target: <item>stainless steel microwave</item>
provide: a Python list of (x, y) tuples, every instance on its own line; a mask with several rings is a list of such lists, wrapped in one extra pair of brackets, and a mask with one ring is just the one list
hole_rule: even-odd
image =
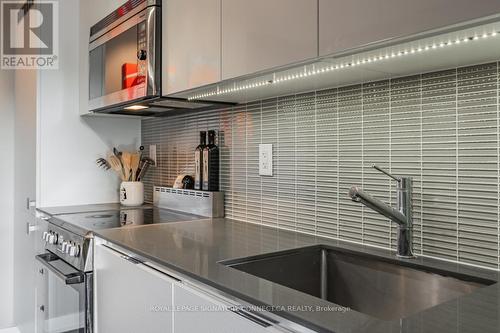
[(128, 104), (132, 111), (141, 108), (134, 103), (159, 98), (161, 93), (161, 0), (130, 0), (90, 28), (89, 61), (89, 111), (97, 112), (114, 108), (119, 109), (126, 109)]

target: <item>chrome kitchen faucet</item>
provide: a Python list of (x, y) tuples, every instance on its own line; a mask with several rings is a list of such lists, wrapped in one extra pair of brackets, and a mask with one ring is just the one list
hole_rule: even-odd
[(385, 216), (390, 219), (398, 225), (397, 256), (401, 258), (414, 258), (412, 240), (413, 228), (412, 205), (412, 177), (397, 177), (389, 173), (375, 165), (372, 166), (372, 167), (388, 176), (397, 182), (397, 209), (392, 208), (391, 206), (379, 200), (364, 192), (360, 187), (352, 186), (349, 191), (349, 195), (354, 202), (359, 202)]

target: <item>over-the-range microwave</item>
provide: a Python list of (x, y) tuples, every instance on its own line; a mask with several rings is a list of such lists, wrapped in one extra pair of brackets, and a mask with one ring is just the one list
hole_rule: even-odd
[(162, 48), (162, 19), (161, 0), (130, 0), (90, 28), (89, 59), (89, 111), (97, 113), (107, 113), (146, 116), (153, 116), (169, 114), (173, 111), (214, 108), (214, 103), (190, 102), (180, 99), (163, 97), (161, 88), (162, 76), (161, 52)]

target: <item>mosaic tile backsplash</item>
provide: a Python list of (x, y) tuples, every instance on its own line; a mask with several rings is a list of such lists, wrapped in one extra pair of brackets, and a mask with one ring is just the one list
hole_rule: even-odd
[[(226, 194), (225, 210), (228, 218), (387, 248), (395, 249), (396, 227), (381, 215), (349, 199), (347, 194), (351, 185), (358, 185), (379, 199), (395, 205), (395, 183), (372, 168), (373, 162), (397, 175), (410, 175), (414, 177), (414, 239), (415, 253), (499, 269), (500, 159), (499, 62), (474, 66), (269, 99), (236, 106), (231, 108), (142, 121), (142, 141), (145, 146), (156, 143), (159, 166), (151, 170), (145, 181), (147, 200), (152, 200), (152, 185), (172, 185), (177, 174), (194, 174), (193, 152), (198, 142), (200, 130), (215, 129), (219, 131), (218, 143), (221, 149), (221, 188)], [(273, 143), (274, 177), (258, 176), (258, 143)]]

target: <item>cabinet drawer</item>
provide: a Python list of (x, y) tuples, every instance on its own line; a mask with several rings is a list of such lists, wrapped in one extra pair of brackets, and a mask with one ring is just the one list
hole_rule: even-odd
[(174, 332), (179, 333), (206, 332), (215, 333), (232, 333), (237, 330), (240, 333), (278, 332), (272, 327), (266, 323), (257, 319), (247, 318), (230, 310), (231, 306), (202, 293), (182, 286), (174, 286), (174, 305), (176, 309), (174, 316)]

